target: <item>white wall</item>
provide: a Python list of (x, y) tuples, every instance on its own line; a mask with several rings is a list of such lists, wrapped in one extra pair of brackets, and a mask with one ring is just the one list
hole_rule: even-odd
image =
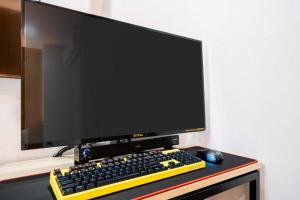
[(53, 155), (56, 150), (56, 148), (37, 150), (21, 151), (21, 97), (21, 81), (17, 79), (4, 78), (0, 78), (0, 150), (1, 154), (0, 160), (0, 164), (7, 162), (19, 160), (27, 160), (25, 159), (44, 157), (49, 155)]
[[(210, 146), (224, 150), (259, 159), (265, 164), (262, 173), (262, 193), (266, 199), (274, 200), (289, 199), (294, 200), (299, 199), (300, 193), (299, 187), (300, 183), (300, 148), (299, 144), (300, 140), (300, 84), (300, 1), (296, 0), (279, 0), (271, 1), (254, 0), (250, 1), (223, 1), (218, 3), (218, 8), (211, 2), (206, 7), (205, 20), (200, 20), (204, 25), (205, 38), (209, 47), (209, 53), (211, 120), (212, 127), (209, 142)], [(215, 10), (209, 13), (208, 10)]]
[[(208, 76), (206, 83), (209, 87), (209, 116), (208, 146), (225, 151), (260, 159), (264, 164), (261, 187), (262, 199), (277, 200), (287, 199), (294, 200), (299, 199), (300, 193), (299, 187), (300, 183), (300, 125), (299, 121), (300, 117), (300, 0), (254, 0), (248, 1), (226, 0), (221, 1), (189, 0), (154, 0), (150, 1), (134, 0), (112, 0), (111, 5), (111, 17), (120, 20), (169, 32), (204, 40), (206, 64), (205, 68)], [(212, 199), (247, 199), (246, 186), (218, 196)]]

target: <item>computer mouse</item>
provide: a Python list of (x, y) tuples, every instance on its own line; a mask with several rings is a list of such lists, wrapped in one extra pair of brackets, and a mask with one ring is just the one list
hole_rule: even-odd
[(198, 151), (197, 152), (197, 156), (204, 160), (208, 162), (215, 163), (220, 163), (222, 162), (224, 158), (222, 153), (219, 151), (212, 150), (206, 149), (202, 149)]

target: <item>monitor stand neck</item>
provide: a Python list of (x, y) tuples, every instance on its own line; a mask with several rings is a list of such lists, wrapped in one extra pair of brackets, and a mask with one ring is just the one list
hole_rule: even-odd
[(117, 141), (111, 144), (100, 144), (94, 146), (84, 145), (77, 145), (74, 149), (74, 159), (75, 165), (89, 162), (89, 161), (98, 159), (102, 158), (111, 157), (128, 154), (134, 153), (138, 153), (144, 151), (158, 148), (171, 149), (173, 145), (179, 145), (179, 135), (173, 135), (171, 136), (167, 136), (141, 140), (135, 141), (128, 140), (124, 141)]

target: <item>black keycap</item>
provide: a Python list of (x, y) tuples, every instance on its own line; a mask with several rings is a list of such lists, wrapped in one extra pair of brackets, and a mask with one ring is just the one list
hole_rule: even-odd
[(178, 167), (175, 165), (169, 165), (169, 168), (172, 169)]
[(115, 165), (113, 163), (109, 163), (108, 166), (111, 167)]
[(114, 174), (116, 173), (112, 174), (112, 177), (115, 178), (119, 177), (119, 174)]
[(117, 179), (115, 180), (120, 181), (127, 179), (134, 178), (140, 176), (140, 173), (131, 173), (133, 174), (129, 174), (121, 177), (120, 175)]
[(119, 175), (122, 176), (126, 175), (126, 172), (120, 172)]
[(176, 168), (182, 166), (179, 164), (181, 163), (178, 163), (173, 166)]
[(107, 164), (103, 164), (102, 166), (102, 170), (108, 168), (108, 165)]
[(134, 163), (136, 164), (132, 165), (133, 170), (134, 168), (138, 168), (138, 164)]
[(164, 166), (162, 166), (161, 169), (163, 171), (168, 169), (168, 167)]
[(195, 160), (198, 162), (202, 161), (200, 158), (194, 157), (194, 161)]
[(82, 180), (81, 185), (83, 185), (85, 188), (89, 182), (87, 181), (83, 181)]
[(140, 171), (140, 175), (142, 176), (147, 174), (147, 171)]
[(71, 177), (73, 179), (77, 178), (77, 174), (72, 174)]
[(73, 181), (71, 180), (65, 180), (61, 182), (60, 181), (60, 185), (63, 185), (61, 186), (66, 185), (73, 183)]
[(104, 178), (109, 179), (113, 178), (112, 177), (111, 175), (108, 175)]
[(131, 174), (132, 172), (132, 170), (126, 170), (125, 174), (126, 173), (127, 174)]
[(64, 195), (68, 195), (73, 193), (73, 188), (67, 188), (63, 190), (62, 194)]
[(92, 171), (87, 171), (86, 174), (86, 176), (90, 176), (94, 174)]
[(190, 160), (186, 160), (185, 163), (185, 164), (189, 164), (194, 163)]
[(61, 177), (57, 177), (57, 181), (62, 182), (68, 180), (70, 180), (70, 177), (68, 176), (59, 176)]
[(119, 171), (121, 172), (125, 172), (126, 170), (126, 168), (120, 168)]
[(63, 190), (64, 190), (68, 188), (72, 188), (73, 190), (73, 188), (78, 186), (80, 184), (78, 183), (73, 183), (71, 184), (65, 185), (60, 188)]
[(77, 183), (75, 182), (80, 183), (81, 182), (81, 178), (79, 177), (72, 180), (74, 181), (72, 182)]
[(109, 167), (108, 170), (109, 171), (113, 171), (115, 169), (113, 167)]
[(150, 167), (148, 166), (144, 166), (145, 171), (146, 170), (150, 169)]
[(142, 161), (138, 161), (138, 165), (141, 165), (145, 163)]
[(80, 192), (85, 190), (84, 186), (80, 185), (78, 185), (75, 189), (76, 192)]
[(139, 171), (145, 170), (145, 168), (143, 167), (139, 167), (138, 170)]
[(171, 161), (167, 163), (169, 164), (167, 165), (174, 165), (176, 163), (172, 161)]
[(84, 181), (88, 181), (90, 179), (88, 178), (90, 177), (85, 176), (81, 177), (81, 180)]
[(120, 169), (126, 169), (127, 166), (125, 165), (120, 165)]
[(106, 180), (101, 180), (103, 181), (98, 181), (96, 185), (98, 187), (102, 186), (105, 181)]
[(96, 181), (96, 179), (90, 179), (89, 182), (91, 183), (95, 183)]
[(91, 183), (87, 184), (86, 188), (89, 189), (95, 188), (95, 183)]
[(155, 169), (156, 172), (158, 172), (162, 170), (158, 167), (156, 168)]
[(112, 171), (106, 171), (106, 175), (111, 175), (112, 173)]

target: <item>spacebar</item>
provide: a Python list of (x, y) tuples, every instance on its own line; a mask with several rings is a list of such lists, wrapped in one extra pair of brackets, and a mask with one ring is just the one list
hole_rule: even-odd
[(129, 179), (140, 176), (140, 174), (138, 173), (134, 173), (130, 174), (118, 177), (111, 179), (100, 181), (97, 183), (97, 187), (101, 187), (101, 186), (113, 183), (122, 181), (128, 179)]

